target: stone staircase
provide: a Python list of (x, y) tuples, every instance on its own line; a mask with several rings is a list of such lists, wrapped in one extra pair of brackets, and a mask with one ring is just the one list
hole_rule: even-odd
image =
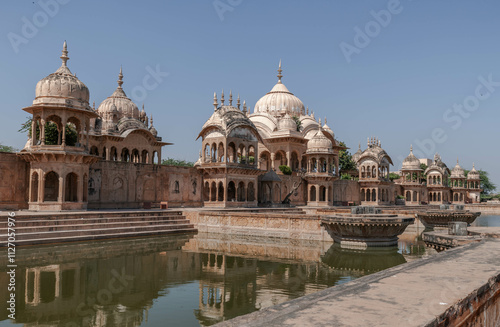
[[(180, 211), (147, 210), (143, 211), (76, 212), (45, 214), (34, 213), (16, 216), (15, 232), (16, 236), (15, 245), (26, 245), (94, 240), (103, 239), (133, 237), (179, 233), (196, 233), (197, 229), (190, 222)], [(0, 245), (7, 246), (7, 219), (2, 219), (0, 223)]]

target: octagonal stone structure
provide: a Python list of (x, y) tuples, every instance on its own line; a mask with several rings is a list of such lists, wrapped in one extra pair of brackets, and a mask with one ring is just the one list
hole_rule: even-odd
[(380, 247), (397, 246), (398, 236), (403, 233), (408, 225), (413, 224), (415, 218), (401, 217), (396, 215), (382, 214), (337, 214), (339, 215), (322, 218), (321, 223), (336, 243), (340, 243), (341, 248), (357, 248)]

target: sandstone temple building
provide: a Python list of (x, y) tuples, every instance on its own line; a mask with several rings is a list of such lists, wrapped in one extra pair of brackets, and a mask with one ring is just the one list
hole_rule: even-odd
[(481, 189), (479, 172), (473, 167), (466, 177), (463, 168), (458, 164), (450, 171), (437, 154), (429, 167), (422, 171), (419, 159), (414, 156), (412, 150), (403, 163), (400, 180), (390, 181), (389, 174), (393, 161), (376, 138), (369, 138), (365, 151), (360, 149), (353, 155), (358, 171), (356, 179), (342, 179), (339, 164), (340, 152), (345, 150), (324, 118), (323, 123), (282, 83), (283, 75), (280, 61), (276, 83), (269, 92), (259, 99), (251, 112), (245, 101), (241, 103), (239, 94), (235, 102), (231, 90), (226, 103), (224, 91), (219, 97), (214, 93), (212, 113), (200, 130), (201, 145), (199, 159), (192, 168), (161, 165), (162, 152), (170, 143), (163, 141), (153, 123), (153, 115), (147, 115), (143, 105), (142, 110), (125, 94), (123, 73), (120, 67), (117, 87), (97, 108), (90, 106), (90, 92), (86, 85), (71, 72), (68, 66), (68, 49), (65, 41), (61, 57), (62, 64), (55, 72), (37, 82), (33, 104), (23, 109), (31, 115), (31, 126), (26, 146), (17, 153), (0, 153), (0, 209), (59, 210), (77, 210), (115, 208), (141, 208), (167, 201), (170, 207), (246, 207), (291, 205), (325, 206), (354, 204), (375, 205), (394, 205), (400, 197), (406, 205), (479, 202)]

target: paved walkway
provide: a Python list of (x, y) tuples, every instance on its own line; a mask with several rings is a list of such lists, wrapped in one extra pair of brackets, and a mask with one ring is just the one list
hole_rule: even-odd
[(460, 300), (466, 297), (482, 286), (488, 285), (488, 280), (495, 276), (500, 279), (500, 240), (489, 239), (484, 241), (445, 251), (437, 255), (405, 264), (337, 286), (221, 323), (216, 326), (350, 326), (425, 326)]

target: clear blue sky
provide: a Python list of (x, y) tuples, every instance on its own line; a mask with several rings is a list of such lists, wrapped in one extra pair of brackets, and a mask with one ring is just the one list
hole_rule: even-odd
[[(28, 114), (20, 110), (33, 102), (36, 82), (59, 68), (62, 43), (67, 40), (70, 60), (68, 66), (90, 88), (91, 100), (97, 105), (115, 90), (119, 66), (123, 65), (125, 91), (130, 97), (134, 88), (142, 85), (148, 66), (169, 73), (156, 87), (148, 91), (143, 101), (147, 112), (153, 114), (155, 126), (164, 140), (175, 144), (164, 149), (163, 156), (196, 161), (200, 145), (195, 139), (202, 125), (212, 112), (213, 92), (232, 89), (234, 94), (240, 93), (250, 107), (275, 84), (278, 60), (282, 59), (285, 85), (321, 118), (326, 117), (337, 138), (356, 151), (359, 142), (365, 147), (367, 136), (378, 136), (398, 169), (411, 144), (418, 150), (418, 143), (432, 137), (433, 130), (440, 128), (447, 141), (437, 143), (429, 158), (437, 150), (451, 169), (458, 158), (465, 169), (470, 169), (474, 160), (477, 168), (489, 171), (494, 182), (500, 185), (498, 137), (500, 86), (480, 87), (477, 94), (489, 98), (474, 101), (479, 76), (500, 82), (500, 3), (496, 1), (447, 1), (401, 0), (398, 6), (388, 1), (259, 1), (255, 0), (177, 1), (63, 1), (52, 17), (45, 13), (43, 4), (56, 1), (8, 0), (1, 3), (0, 24), (2, 33), (0, 53), (2, 108), (3, 118), (0, 122), (0, 143), (22, 148), (27, 137), (16, 132)], [(369, 29), (369, 44), (360, 44), (348, 63), (341, 47), (342, 42), (355, 47), (356, 26), (362, 30)], [(389, 7), (393, 10), (389, 23), (376, 23), (371, 11), (379, 12)], [(452, 112), (454, 105), (465, 102), (473, 111)], [(26, 21), (39, 26), (36, 32), (23, 30)], [(14, 47), (11, 40), (14, 34), (25, 39)]]

